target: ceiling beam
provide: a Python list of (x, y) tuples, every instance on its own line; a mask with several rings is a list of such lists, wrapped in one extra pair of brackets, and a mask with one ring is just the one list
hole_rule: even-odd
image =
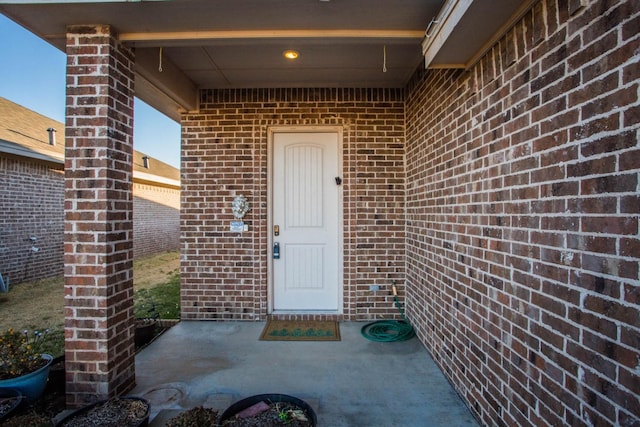
[(197, 109), (197, 87), (176, 65), (163, 55), (161, 49), (143, 49), (137, 48), (135, 52), (136, 64), (136, 96), (175, 120), (179, 121), (180, 112), (192, 111)]

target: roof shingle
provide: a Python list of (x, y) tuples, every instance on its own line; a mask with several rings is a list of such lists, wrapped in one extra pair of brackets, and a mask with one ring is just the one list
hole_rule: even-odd
[[(64, 139), (65, 131), (64, 124), (33, 111), (0, 96), (0, 152), (64, 165), (64, 156), (65, 148)], [(180, 186), (180, 171), (174, 167), (134, 149), (133, 160), (134, 179), (155, 182), (167, 185)], [(56, 144), (50, 145), (50, 133), (47, 129), (54, 129)], [(144, 157), (148, 158), (147, 167), (145, 167)]]

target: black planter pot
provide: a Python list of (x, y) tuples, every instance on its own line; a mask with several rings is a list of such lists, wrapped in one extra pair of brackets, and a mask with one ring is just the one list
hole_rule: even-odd
[(65, 373), (65, 356), (60, 356), (55, 358), (54, 358), (50, 367), (47, 384), (45, 388), (45, 394), (57, 393), (61, 394), (65, 393), (66, 380)]
[(145, 345), (149, 343), (153, 338), (155, 334), (155, 330), (157, 325), (158, 325), (158, 321), (154, 319), (136, 319), (135, 336), (135, 346), (140, 347)]
[(290, 403), (304, 410), (310, 418), (311, 425), (315, 427), (317, 424), (317, 417), (314, 411), (308, 403), (298, 398), (283, 394), (261, 394), (248, 397), (237, 402), (228, 407), (223, 413), (220, 419), (220, 424), (232, 418), (237, 414), (246, 409), (258, 403), (263, 401), (267, 403), (276, 403), (280, 402), (285, 403)]
[(15, 413), (21, 404), (24, 399), (22, 393), (18, 390), (10, 388), (0, 388), (0, 400), (4, 401), (6, 399), (10, 400), (10, 404), (7, 403), (7, 407), (5, 407), (3, 412), (0, 415), (0, 423)]
[[(84, 416), (91, 411), (101, 405), (105, 404), (109, 400), (102, 400), (76, 410), (63, 418), (56, 423), (54, 427), (62, 427), (64, 426), (75, 418)], [(139, 422), (130, 427), (147, 427), (149, 423), (150, 411), (150, 403), (145, 399), (133, 396), (124, 396), (117, 399), (124, 400), (136, 400), (146, 404), (146, 412)], [(124, 425), (121, 427), (129, 427)]]

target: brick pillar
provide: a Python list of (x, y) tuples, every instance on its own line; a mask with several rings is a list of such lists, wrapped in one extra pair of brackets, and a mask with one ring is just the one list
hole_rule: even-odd
[(132, 261), (133, 257), (132, 184), (134, 58), (132, 53), (118, 43), (110, 26), (73, 26), (67, 28), (67, 75), (65, 193), (65, 345), (67, 405), (74, 406), (124, 393), (135, 386)]

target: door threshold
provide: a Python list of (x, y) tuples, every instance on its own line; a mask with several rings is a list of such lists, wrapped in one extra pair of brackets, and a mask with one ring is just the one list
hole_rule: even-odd
[(286, 315), (341, 315), (342, 313), (337, 310), (275, 310), (268, 314), (269, 316)]
[(336, 311), (318, 311), (320, 310), (306, 311), (279, 310), (271, 312), (267, 316), (268, 319), (277, 320), (300, 320), (323, 321), (335, 321), (339, 322), (344, 320), (344, 315)]

